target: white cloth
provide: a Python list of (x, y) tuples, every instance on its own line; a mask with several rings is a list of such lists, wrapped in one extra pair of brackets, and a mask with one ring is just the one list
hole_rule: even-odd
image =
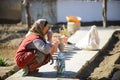
[(75, 45), (75, 48), (80, 49), (99, 49), (99, 45), (100, 41), (97, 29), (95, 25), (91, 26), (91, 28), (87, 34), (84, 38), (79, 40)]

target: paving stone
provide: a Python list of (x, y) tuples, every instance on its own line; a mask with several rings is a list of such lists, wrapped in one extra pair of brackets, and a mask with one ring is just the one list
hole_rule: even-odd
[[(24, 76), (22, 76), (23, 72), (22, 70), (19, 71), (13, 75), (7, 78), (6, 80), (29, 80), (27, 79), (32, 80), (71, 80), (75, 79), (73, 78), (76, 74), (83, 66), (86, 62), (93, 58), (97, 53), (99, 51), (95, 51), (81, 50), (75, 50), (71, 47), (73, 46), (66, 45), (66, 48), (65, 53), (64, 53), (66, 58), (65, 63), (66, 66), (65, 69), (66, 70), (65, 75), (64, 77), (58, 77), (55, 68), (54, 70), (55, 63), (52, 65), (48, 64), (39, 68), (39, 73), (35, 75), (31, 76), (22, 77)], [(107, 28), (108, 29), (102, 28), (98, 28), (98, 32), (100, 37), (100, 49), (102, 48), (109, 39), (114, 31), (115, 31), (115, 29), (111, 29)], [(91, 28), (89, 27), (81, 27), (81, 35), (83, 35), (87, 34), (87, 31)], [(57, 54), (56, 52), (53, 56), (54, 56), (54, 59), (57, 55)], [(78, 80), (80, 79), (76, 79), (74, 80)]]

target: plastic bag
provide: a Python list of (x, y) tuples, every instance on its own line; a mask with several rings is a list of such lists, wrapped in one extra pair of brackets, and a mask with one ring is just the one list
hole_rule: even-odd
[(93, 25), (86, 36), (82, 39), (78, 41), (75, 45), (75, 48), (80, 49), (98, 49), (99, 48), (99, 44), (100, 42), (98, 32), (95, 25)]

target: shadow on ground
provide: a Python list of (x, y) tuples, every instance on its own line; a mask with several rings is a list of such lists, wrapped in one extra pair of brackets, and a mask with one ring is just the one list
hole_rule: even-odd
[(27, 76), (23, 76), (26, 77), (36, 77), (40, 78), (38, 77), (43, 78), (72, 78), (75, 73), (76, 75), (76, 72), (66, 71), (65, 70), (65, 75), (61, 76), (56, 74), (58, 73), (56, 71), (52, 71), (50, 72), (43, 72), (33, 73)]

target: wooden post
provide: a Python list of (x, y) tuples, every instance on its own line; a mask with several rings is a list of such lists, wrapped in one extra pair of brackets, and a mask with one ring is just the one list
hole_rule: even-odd
[(30, 1), (28, 0), (24, 0), (25, 9), (25, 13), (26, 21), (28, 29), (31, 27), (31, 22), (30, 9)]
[(103, 0), (103, 2), (102, 7), (103, 5), (102, 13), (103, 25), (104, 29), (105, 28), (107, 27), (107, 0)]

